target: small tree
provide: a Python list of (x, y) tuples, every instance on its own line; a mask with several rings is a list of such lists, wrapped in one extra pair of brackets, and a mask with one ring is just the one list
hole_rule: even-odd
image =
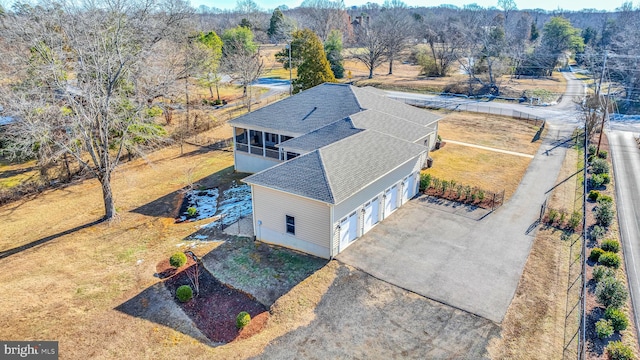
[(336, 81), (325, 53), (323, 45), (317, 35), (308, 29), (300, 30), (293, 33), (292, 51), (295, 47), (299, 62), (297, 70), (298, 78), (293, 81), (293, 92), (296, 93), (310, 88), (326, 82), (336, 82)]
[(384, 39), (383, 28), (376, 23), (369, 25), (361, 25), (356, 28), (354, 32), (355, 33), (358, 49), (351, 51), (350, 57), (360, 62), (366, 66), (369, 71), (369, 79), (373, 78), (373, 71), (386, 60), (387, 52)]
[(342, 54), (343, 48), (342, 33), (338, 30), (332, 30), (324, 44), (324, 49), (332, 71), (336, 79), (340, 79), (344, 77), (344, 70), (343, 61), (344, 59)]

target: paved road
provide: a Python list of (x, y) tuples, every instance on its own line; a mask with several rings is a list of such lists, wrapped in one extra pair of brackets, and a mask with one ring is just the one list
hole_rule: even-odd
[(337, 259), (362, 270), (376, 277), (427, 297), (500, 323), (504, 317), (514, 295), (535, 235), (534, 226), (547, 192), (555, 183), (574, 129), (572, 125), (550, 125), (548, 134), (530, 165), (516, 192), (508, 202), (493, 213), (480, 220), (472, 219), (466, 214), (448, 212), (440, 206), (431, 204), (422, 197), (406, 204), (339, 255)]
[(632, 132), (610, 131), (608, 135), (610, 150), (613, 162), (616, 182), (616, 199), (620, 229), (625, 256), (626, 267), (635, 317), (636, 329), (640, 337), (640, 330), (638, 326), (640, 322), (640, 195), (640, 153)]

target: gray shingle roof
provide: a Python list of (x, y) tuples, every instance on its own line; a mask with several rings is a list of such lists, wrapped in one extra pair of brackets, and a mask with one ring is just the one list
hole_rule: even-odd
[(302, 153), (310, 152), (360, 132), (363, 130), (355, 128), (349, 118), (345, 118), (304, 135), (291, 139), (280, 144), (279, 146), (287, 150)]
[(343, 84), (335, 84), (325, 83), (240, 117), (228, 122), (232, 126), (241, 127), (245, 126), (257, 130), (271, 131), (292, 136), (300, 136), (344, 118), (362, 110), (350, 86)]
[(398, 117), (374, 110), (367, 110), (350, 116), (351, 121), (356, 128), (365, 129), (370, 129), (402, 139), (410, 142), (414, 142), (429, 135), (433, 130), (429, 127), (425, 127)]
[(371, 130), (366, 130), (314, 151), (260, 172), (244, 179), (246, 183), (268, 187), (309, 198), (336, 205), (401, 165), (427, 151), (426, 147)]
[(351, 87), (352, 92), (354, 93), (360, 105), (364, 109), (377, 110), (377, 111), (399, 117), (423, 126), (431, 125), (442, 117), (440, 115), (408, 105), (398, 101), (390, 99), (388, 97), (381, 95), (379, 90), (375, 89), (365, 88)]

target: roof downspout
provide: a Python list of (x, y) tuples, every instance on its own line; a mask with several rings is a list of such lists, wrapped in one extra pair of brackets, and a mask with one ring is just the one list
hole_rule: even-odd
[(334, 222), (334, 208), (335, 207), (330, 204), (326, 204), (329, 206), (330, 210), (330, 225), (329, 223), (330, 231), (330, 260), (333, 260), (335, 255), (334, 252), (334, 237), (335, 235), (333, 226)]

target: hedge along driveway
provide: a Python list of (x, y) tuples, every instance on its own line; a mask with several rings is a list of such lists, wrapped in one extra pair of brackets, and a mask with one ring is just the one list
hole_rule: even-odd
[(514, 295), (535, 234), (532, 230), (547, 192), (553, 186), (570, 142), (563, 142), (572, 137), (572, 127), (551, 126), (549, 133), (529, 167), (516, 192), (508, 202), (494, 212), (478, 221), (435, 208), (421, 197), (406, 204), (390, 217), (378, 225), (337, 257), (338, 260), (362, 270), (378, 278), (432, 299), (486, 318), (498, 323), (502, 321)]

